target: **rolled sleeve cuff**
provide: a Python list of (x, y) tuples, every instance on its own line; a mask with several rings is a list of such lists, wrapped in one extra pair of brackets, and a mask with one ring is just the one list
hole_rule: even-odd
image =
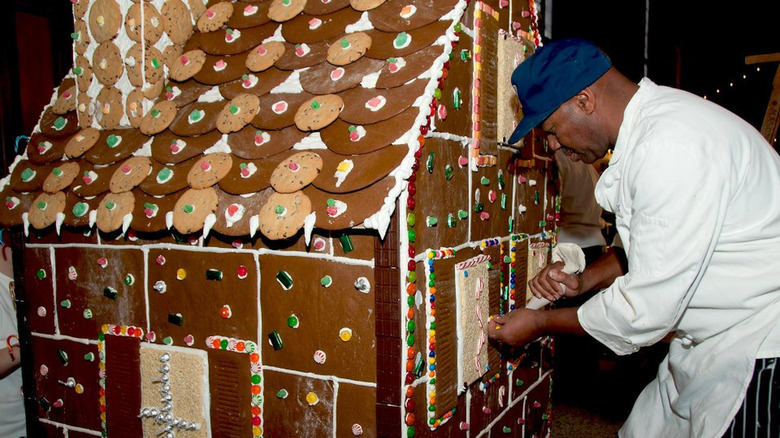
[(585, 331), (594, 338), (605, 345), (619, 355), (626, 355), (631, 354), (639, 350), (639, 346), (635, 345), (632, 341), (619, 331), (609, 320), (607, 307), (603, 298), (604, 294), (602, 293), (593, 297), (582, 305), (577, 312), (578, 320)]

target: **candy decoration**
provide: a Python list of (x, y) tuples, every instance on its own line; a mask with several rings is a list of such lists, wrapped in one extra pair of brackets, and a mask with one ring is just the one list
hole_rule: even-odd
[(278, 399), (285, 399), (288, 397), (289, 393), (286, 389), (283, 388), (279, 390), (276, 395)]
[(291, 276), (285, 270), (279, 270), (276, 276), (277, 280), (284, 290), (290, 290), (293, 285), (293, 280)]
[(326, 361), (326, 356), (325, 352), (321, 350), (317, 350), (314, 354), (313, 358), (316, 363), (320, 364), (324, 364)]
[(223, 277), (223, 275), (222, 271), (215, 269), (207, 269), (206, 272), (206, 279), (208, 280), (217, 281), (221, 281)]
[(349, 328), (343, 327), (345, 328), (340, 329), (339, 334), (340, 339), (345, 342), (351, 340), (352, 336), (352, 330)]
[(278, 332), (276, 331), (272, 331), (272, 332), (268, 334), (269, 341), (275, 351), (277, 351), (284, 347), (283, 346), (282, 340)]
[(181, 313), (169, 313), (168, 316), (168, 322), (175, 325), (182, 326), (183, 324), (183, 317)]
[(321, 285), (327, 288), (328, 288), (331, 286), (333, 281), (331, 276), (329, 275), (324, 275), (326, 276), (322, 277), (320, 281)]
[(314, 393), (313, 392), (309, 392), (306, 396), (306, 400), (308, 404), (312, 406), (318, 404), (319, 400), (318, 396)]
[(232, 310), (230, 306), (226, 304), (221, 307), (220, 312), (220, 316), (224, 319), (228, 319), (232, 317)]
[(293, 312), (287, 319), (287, 324), (290, 328), (294, 328), (294, 329), (299, 327), (299, 318)]
[(103, 291), (103, 295), (108, 298), (112, 300), (116, 300), (118, 296), (118, 291), (112, 287), (105, 287)]
[(354, 282), (355, 289), (362, 293), (366, 294), (370, 292), (371, 288), (371, 287), (370, 283), (366, 277), (360, 277)]
[(339, 241), (341, 245), (344, 252), (344, 253), (348, 253), (354, 250), (354, 247), (352, 243), (351, 239), (348, 235), (344, 234), (339, 237)]

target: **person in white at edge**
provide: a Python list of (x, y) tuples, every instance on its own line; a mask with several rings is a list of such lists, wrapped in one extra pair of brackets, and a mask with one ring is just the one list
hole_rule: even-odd
[(6, 247), (2, 246), (0, 250), (2, 253), (0, 259), (0, 338), (3, 342), (0, 348), (0, 437), (9, 438), (18, 438), (26, 435), (25, 424), (25, 413), (22, 393), (21, 395), (22, 379), (20, 365), (20, 350), (18, 346), (18, 340), (11, 339), (12, 347), (10, 351), (6, 346), (9, 336), (18, 335), (17, 326), (17, 319), (13, 294), (12, 266), (10, 259), (10, 251), (5, 251)]
[(560, 217), (558, 232), (558, 242), (568, 242), (576, 244), (583, 249), (588, 264), (598, 258), (606, 248), (606, 241), (602, 233), (602, 208), (596, 201), (594, 194), (594, 189), (599, 178), (598, 172), (592, 165), (569, 160), (561, 149), (555, 151), (555, 159), (561, 184)]
[[(616, 226), (628, 256), (628, 272), (578, 308), (533, 311), (522, 308), (491, 320), (487, 333), (493, 342), (522, 345), (548, 333), (588, 333), (619, 354), (630, 354), (673, 333), (669, 353), (659, 367), (657, 377), (640, 394), (629, 417), (619, 432), (620, 438), (749, 436), (780, 437), (780, 370), (775, 371), (780, 345), (780, 157), (753, 127), (721, 107), (686, 92), (656, 85), (645, 77), (637, 86), (611, 66), (609, 58), (592, 43), (576, 39), (550, 42), (518, 66), (511, 78), (523, 106), (524, 117), (509, 142), (516, 142), (535, 125), (541, 124), (554, 151), (560, 148), (574, 161), (594, 162), (613, 147), (613, 155), (595, 190), (598, 203), (616, 215)], [(580, 276), (561, 273), (561, 262), (546, 267), (529, 283), (535, 295), (551, 299), (576, 295), (604, 279), (602, 270), (586, 269)]]

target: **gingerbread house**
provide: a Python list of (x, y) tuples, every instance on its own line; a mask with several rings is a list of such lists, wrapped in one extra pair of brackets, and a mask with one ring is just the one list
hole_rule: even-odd
[(487, 318), (526, 304), (526, 279), (547, 262), (553, 242), (556, 196), (542, 142), (531, 136), (521, 145), (505, 144), (521, 113), (508, 81), (514, 67), (539, 44), (533, 2), (442, 0), (73, 0), (73, 66), (46, 106), (23, 154), (17, 157), (2, 185), (1, 225), (15, 230), (23, 242), (16, 256), (25, 363), (25, 393), (32, 436), (323, 437), (417, 437), (544, 436), (549, 434), (550, 340), (501, 353), (485, 340)]

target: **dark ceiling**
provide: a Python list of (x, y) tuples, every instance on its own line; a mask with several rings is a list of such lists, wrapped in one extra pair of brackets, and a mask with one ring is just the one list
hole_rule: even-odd
[(772, 80), (778, 67), (778, 62), (749, 66), (744, 63), (744, 56), (780, 52), (780, 2), (775, 0), (746, 2), (700, 1), (684, 1), (604, 0), (597, 2), (584, 2), (580, 0), (553, 0), (553, 16), (552, 35), (554, 39), (573, 36), (589, 39), (600, 45), (611, 57), (615, 66), (637, 82), (644, 74), (645, 28), (646, 4), (650, 3), (649, 10), (647, 75), (658, 84), (678, 87), (713, 100), (740, 115), (753, 125), (760, 127), (772, 88)]

